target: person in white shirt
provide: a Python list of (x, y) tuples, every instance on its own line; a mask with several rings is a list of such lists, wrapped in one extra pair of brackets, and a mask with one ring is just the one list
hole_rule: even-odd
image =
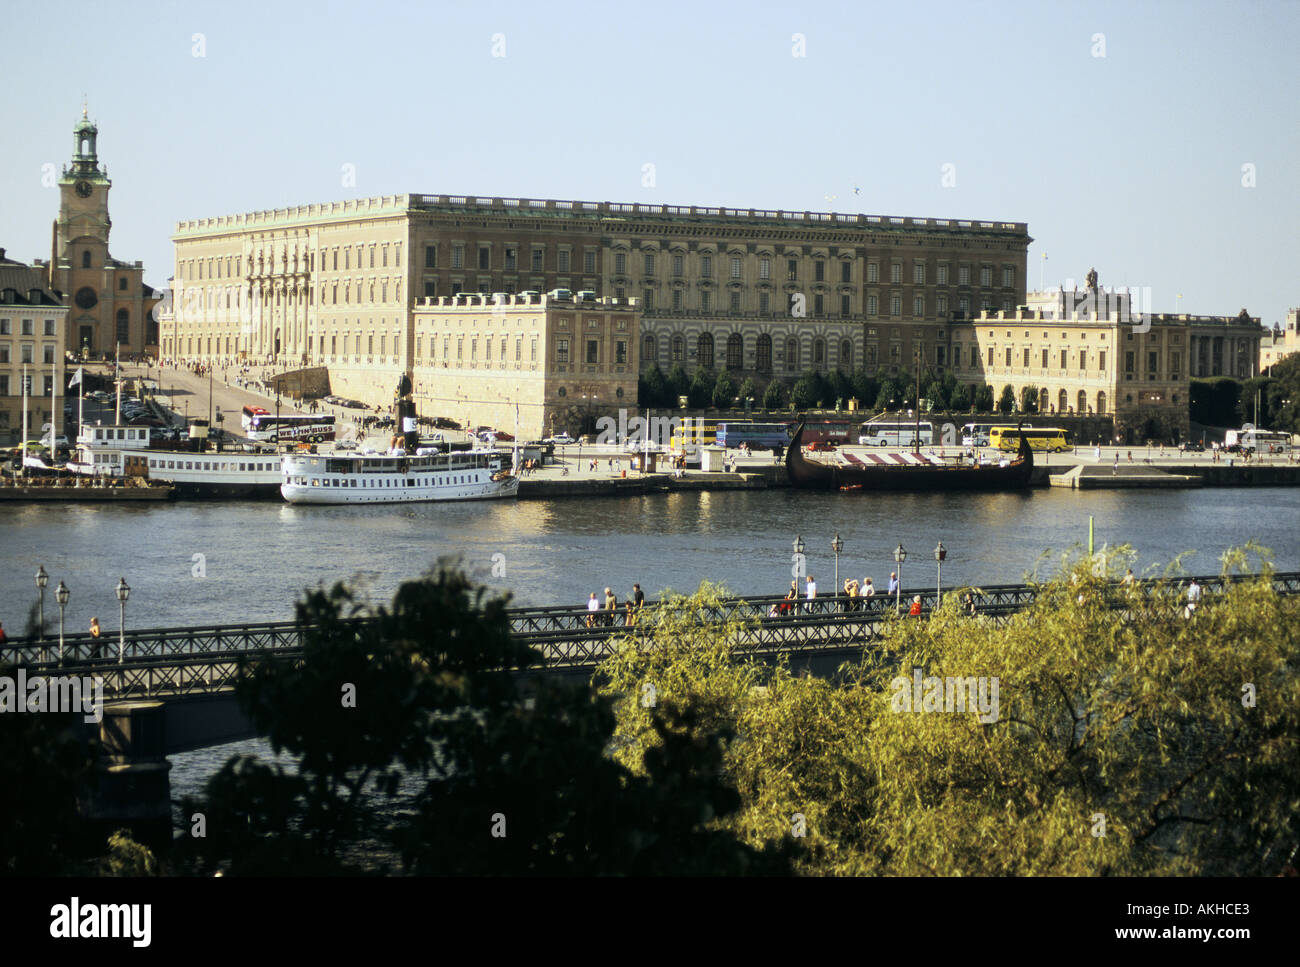
[(596, 619), (596, 614), (600, 609), (600, 603), (595, 592), (591, 592), (587, 605), (587, 609), (589, 613), (587, 621), (587, 627), (593, 627)]
[(1190, 618), (1196, 609), (1201, 595), (1201, 588), (1197, 582), (1193, 579), (1188, 589), (1188, 597), (1185, 612), (1185, 616)]
[(868, 576), (864, 578), (859, 595), (866, 598), (875, 597), (876, 591), (872, 582), (872, 578)]
[[(816, 584), (813, 576), (809, 575), (806, 579), (806, 600), (811, 603), (815, 599), (817, 591)], [(811, 605), (809, 605), (809, 609), (811, 612)]]

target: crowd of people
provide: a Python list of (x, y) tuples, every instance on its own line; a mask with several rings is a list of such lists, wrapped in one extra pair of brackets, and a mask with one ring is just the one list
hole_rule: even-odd
[(631, 595), (625, 600), (621, 615), (617, 596), (610, 587), (605, 587), (603, 601), (599, 598), (596, 592), (591, 592), (587, 605), (586, 627), (613, 627), (621, 617), (623, 625), (630, 627), (635, 626), (644, 607), (645, 597), (639, 583), (633, 583)]

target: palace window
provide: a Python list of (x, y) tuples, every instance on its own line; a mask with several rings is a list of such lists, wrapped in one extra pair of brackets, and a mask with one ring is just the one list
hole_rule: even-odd
[(879, 280), (879, 265), (875, 262), (869, 262), (867, 266), (867, 283), (877, 283)]
[(517, 271), (517, 249), (513, 247), (506, 247), (504, 251), (504, 267), (505, 271)]
[(566, 273), (570, 271), (570, 249), (560, 249), (557, 253), (557, 272)]
[(890, 282), (896, 284), (901, 283), (902, 279), (902, 264), (896, 262), (891, 264), (890, 269)]
[(814, 281), (825, 281), (825, 262), (821, 259), (816, 259), (814, 262)]
[(682, 308), (682, 290), (674, 290), (672, 293), (672, 307), (674, 311), (680, 311)]
[(771, 260), (767, 258), (763, 258), (759, 260), (759, 278), (762, 280), (770, 279), (771, 275)]
[(846, 260), (841, 261), (841, 283), (847, 283), (851, 282), (852, 268), (852, 263)]
[(878, 311), (878, 297), (874, 294), (868, 294), (866, 302), (866, 313), (869, 315), (875, 315)]
[(531, 269), (535, 272), (539, 272), (543, 270), (544, 254), (544, 248), (536, 247), (531, 250)]
[(1010, 288), (1014, 286), (1015, 282), (1015, 270), (1011, 267), (1004, 267), (1002, 270), (1002, 286), (1005, 288)]
[[(459, 269), (463, 267), (464, 257), (464, 245), (452, 245), (452, 256), (451, 267), (454, 269)], [(347, 267), (347, 252), (345, 249), (345, 270)]]
[(937, 275), (936, 282), (940, 285), (945, 285), (949, 284), (949, 266), (946, 264), (941, 264), (937, 266)]
[(584, 272), (587, 274), (594, 274), (596, 271), (596, 252), (593, 250), (586, 250), (584, 253)]
[(735, 279), (741, 279), (741, 259), (738, 257), (732, 257), (730, 260), (730, 278)]
[(655, 255), (652, 253), (646, 253), (643, 257), (643, 274), (647, 276), (653, 276), (655, 272)]
[(598, 364), (599, 360), (599, 340), (589, 339), (586, 343), (586, 363), (590, 365)]
[(619, 275), (626, 274), (626, 253), (619, 252), (615, 254), (615, 273)]
[(712, 278), (712, 256), (708, 255), (701, 256), (701, 276), (704, 278)]
[(680, 276), (683, 274), (684, 266), (684, 257), (676, 254), (672, 256), (672, 274), (675, 276)]
[(741, 293), (738, 291), (731, 291), (729, 294), (729, 309), (733, 312), (737, 312), (741, 311)]
[(698, 337), (697, 344), (697, 360), (698, 366), (707, 369), (712, 369), (714, 364), (714, 343), (712, 335), (708, 333), (703, 333)]
[(924, 315), (924, 296), (916, 295), (913, 300), (913, 316), (920, 317)]
[(731, 370), (738, 370), (742, 368), (743, 362), (743, 337), (738, 333), (733, 333), (728, 336), (726, 351), (726, 367)]
[(673, 335), (670, 345), (671, 349), (671, 362), (683, 362), (684, 341), (682, 335)]
[(711, 309), (711, 293), (705, 290), (700, 293), (700, 307), (703, 312), (709, 312)]
[(925, 264), (919, 261), (914, 263), (913, 282), (915, 284), (924, 284), (925, 280)]
[(799, 364), (799, 347), (798, 342), (793, 338), (789, 338), (786, 344), (786, 370), (789, 372), (796, 372)]
[(959, 267), (958, 285), (970, 285), (970, 267), (967, 265), (963, 265)]
[(890, 304), (890, 315), (896, 317), (901, 315), (901, 296), (897, 294), (891, 295)]
[(798, 277), (798, 263), (797, 259), (787, 259), (787, 281), (796, 281)]
[(757, 339), (756, 368), (758, 372), (765, 373), (771, 372), (772, 366), (772, 342), (769, 334), (761, 334)]
[(981, 287), (990, 287), (992, 284), (992, 269), (989, 267), (982, 267), (980, 271), (980, 283)]
[(846, 317), (851, 315), (851, 296), (847, 294), (842, 294), (840, 301), (840, 315)]

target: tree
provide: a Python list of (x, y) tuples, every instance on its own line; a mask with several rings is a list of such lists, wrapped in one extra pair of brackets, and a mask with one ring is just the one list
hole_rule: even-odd
[(953, 391), (952, 395), (949, 401), (949, 406), (953, 412), (964, 413), (971, 408), (971, 401), (968, 387), (963, 384), (959, 384)]
[(641, 406), (654, 407), (670, 407), (675, 405), (676, 401), (667, 378), (656, 363), (644, 376), (639, 383), (639, 401)]
[(687, 393), (689, 403), (692, 409), (702, 409), (710, 405), (716, 380), (712, 372), (700, 366), (695, 371)]
[(736, 388), (734, 380), (726, 369), (721, 369), (718, 374), (713, 386), (711, 395), (713, 406), (719, 409), (729, 409), (733, 407), (736, 394)]
[(760, 402), (761, 395), (758, 390), (757, 385), (752, 377), (746, 377), (742, 383), (736, 395), (738, 396), (742, 407), (746, 404), (746, 400), (752, 399), (756, 403)]
[(688, 396), (691, 382), (681, 364), (677, 362), (668, 374), (667, 378), (671, 399), (667, 405), (677, 406), (679, 397)]
[(843, 406), (853, 394), (853, 384), (849, 377), (841, 371), (837, 369), (832, 371), (825, 379), (828, 392), (827, 401), (829, 405), (839, 400)]
[(946, 411), (949, 407), (949, 391), (940, 380), (932, 380), (925, 391), (925, 398), (930, 401), (931, 409), (935, 411)]
[(998, 412), (1005, 415), (1011, 413), (1015, 407), (1015, 394), (1012, 386), (1006, 385), (1003, 389), (998, 402)]
[[(236, 690), (251, 720), (297, 760), (295, 772), (236, 756), (207, 784), (205, 801), (184, 807), (207, 816), (207, 834), (180, 847), (190, 871), (247, 874), (357, 872), (357, 857), (388, 845), (408, 873), (449, 875), (786, 873), (788, 848), (743, 845), (718, 822), (739, 807), (739, 796), (720, 767), (730, 736), (705, 724), (694, 710), (666, 700), (655, 710), (653, 727), (663, 748), (643, 775), (634, 775), (607, 754), (615, 722), (610, 699), (594, 696), (590, 687), (554, 678), (533, 678), (525, 697), (515, 680), (541, 657), (511, 638), (505, 598), (489, 597), (458, 572), (445, 568), (400, 587), (390, 608), (362, 608), (344, 587), (309, 593), (298, 608), (305, 630), (302, 662), (259, 660)], [(398, 794), (404, 780), (422, 785), (410, 809), (381, 808)]]
[(975, 397), (975, 404), (977, 412), (986, 413), (992, 413), (994, 410), (994, 392), (991, 385), (983, 384), (977, 391)]
[(798, 410), (805, 410), (823, 406), (827, 394), (819, 374), (814, 370), (807, 370), (795, 383), (791, 391), (791, 401)]
[[(1193, 619), (1184, 616), (1185, 589), (1165, 579), (1144, 590), (1115, 580), (1133, 555), (1124, 549), (1067, 564), (1055, 577), (1036, 584), (1036, 602), (1007, 620), (964, 615), (958, 589), (926, 621), (891, 620), (881, 641), (831, 682), (744, 660), (734, 649), (747, 635), (743, 622), (701, 625), (698, 615), (715, 607), (707, 585), (641, 647), (628, 643), (601, 667), (617, 703), (616, 755), (632, 770), (657, 741), (637, 692), (646, 683), (697, 710), (709, 727), (734, 734), (723, 762), (743, 801), (723, 825), (748, 843), (765, 842), (797, 814), (807, 826), (799, 871), (814, 874), (901, 875), (1276, 875), (1294, 862), (1300, 831), (1295, 806), (1294, 763), (1300, 744), (1300, 680), (1291, 672), (1300, 656), (1300, 597), (1275, 594), (1270, 583), (1243, 572), (1241, 557), (1227, 556), (1224, 572), (1235, 575), (1223, 592), (1204, 597)], [(960, 687), (963, 701), (946, 706), (944, 697)]]
[(879, 395), (879, 384), (877, 380), (863, 369), (859, 369), (854, 372), (852, 379), (852, 391), (862, 407), (870, 407)]
[(787, 401), (787, 396), (783, 382), (778, 378), (773, 378), (768, 384), (763, 395), (763, 405), (765, 409), (774, 410), (783, 408)]
[(1033, 385), (1027, 385), (1022, 388), (1020, 396), (1020, 406), (1021, 412), (1028, 414), (1034, 414), (1038, 412), (1038, 407), (1040, 396), (1040, 392), (1038, 387)]

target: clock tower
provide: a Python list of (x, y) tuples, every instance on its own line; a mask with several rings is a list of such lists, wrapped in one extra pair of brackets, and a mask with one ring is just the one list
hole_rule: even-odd
[(66, 349), (70, 351), (112, 356), (119, 346), (125, 355), (156, 351), (158, 326), (150, 313), (160, 296), (143, 282), (143, 264), (115, 260), (108, 249), (111, 226), (107, 199), (112, 184), (97, 156), (98, 128), (83, 108), (83, 116), (74, 127), (74, 150), (71, 165), (65, 165), (59, 180), (60, 206), (54, 233), (51, 273), (52, 284), (69, 299)]

